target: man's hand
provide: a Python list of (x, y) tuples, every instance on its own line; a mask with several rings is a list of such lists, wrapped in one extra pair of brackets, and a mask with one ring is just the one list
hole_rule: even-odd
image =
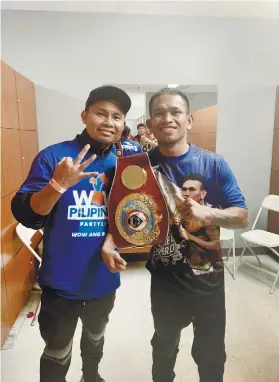
[(76, 159), (73, 160), (71, 157), (64, 157), (57, 165), (54, 172), (53, 177), (58, 184), (62, 187), (66, 189), (73, 186), (79, 182), (80, 180), (98, 175), (98, 172), (82, 172), (95, 160), (96, 156), (95, 154), (88, 159), (82, 163), (81, 162), (87, 153), (90, 148), (90, 145), (86, 145), (79, 154)]
[(189, 198), (183, 199), (180, 195), (176, 194), (176, 197), (178, 205), (179, 212), (181, 213), (181, 220), (184, 221), (188, 221), (192, 219), (198, 220), (198, 221), (202, 222), (203, 225), (210, 225), (213, 223), (212, 208), (208, 207), (209, 206), (202, 205), (193, 200), (194, 199)]
[(102, 257), (104, 262), (110, 271), (110, 272), (115, 273), (119, 272), (124, 271), (126, 270), (126, 266), (127, 264), (124, 259), (122, 259), (120, 255), (115, 249), (111, 250), (106, 250), (102, 249)]
[(146, 136), (142, 136), (141, 139), (141, 143), (147, 144), (149, 140), (148, 139)]
[(102, 248), (102, 257), (104, 262), (110, 271), (110, 272), (115, 273), (126, 270), (126, 266), (127, 264), (124, 259), (122, 259), (120, 255), (115, 249), (116, 247), (111, 234), (109, 233), (108, 233), (105, 240), (104, 244)]
[(157, 141), (149, 139), (148, 137), (144, 136), (141, 139), (141, 144), (148, 144), (152, 146), (153, 147), (159, 146), (158, 145)]
[(188, 236), (190, 236), (186, 229), (181, 225), (179, 225), (179, 231), (181, 238), (182, 238), (187, 241), (191, 240), (190, 239), (190, 237)]
[(222, 210), (217, 208), (212, 208), (198, 203), (190, 198), (184, 199), (176, 193), (176, 197), (179, 211), (182, 217), (181, 221), (188, 221), (193, 218), (201, 222), (205, 226), (209, 226), (214, 225), (222, 227), (229, 229), (242, 228), (246, 227), (248, 224), (248, 212), (246, 208), (238, 207), (230, 207)]
[[(88, 151), (91, 145), (86, 145), (80, 153), (74, 161), (71, 157), (63, 158), (56, 166), (55, 171), (53, 175), (53, 179), (57, 182), (60, 187), (67, 189), (72, 186), (78, 183), (82, 179), (98, 175), (98, 172), (82, 172), (87, 167), (93, 162), (97, 155), (92, 155), (89, 159), (85, 161), (81, 164), (82, 160)], [(52, 185), (48, 183), (43, 189), (33, 194), (30, 199), (30, 205), (33, 211), (40, 215), (45, 216), (49, 214), (52, 210), (55, 205), (62, 195), (59, 191), (55, 189)]]

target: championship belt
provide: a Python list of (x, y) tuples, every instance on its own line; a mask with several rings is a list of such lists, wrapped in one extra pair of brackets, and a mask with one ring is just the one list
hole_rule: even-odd
[(117, 161), (116, 172), (111, 189), (108, 206), (108, 215), (109, 227), (115, 243), (118, 248), (141, 247), (163, 244), (167, 238), (169, 223), (168, 208), (150, 164), (149, 158), (147, 153), (143, 153), (124, 157), (118, 157)]

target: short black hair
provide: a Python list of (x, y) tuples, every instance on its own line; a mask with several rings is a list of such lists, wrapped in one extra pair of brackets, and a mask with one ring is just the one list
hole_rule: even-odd
[(143, 128), (147, 129), (146, 125), (143, 123), (141, 123), (137, 125), (137, 129), (140, 127), (145, 127)]
[(127, 139), (129, 137), (131, 130), (128, 126), (125, 126), (125, 127), (122, 133), (122, 138)]
[(203, 191), (205, 188), (205, 179), (199, 174), (195, 173), (191, 173), (187, 175), (184, 179), (182, 183), (182, 187), (184, 183), (189, 180), (199, 181), (201, 184), (202, 185), (201, 188)]
[(149, 103), (149, 113), (151, 118), (151, 115), (153, 103), (155, 99), (163, 94), (178, 95), (184, 100), (187, 107), (187, 111), (189, 114), (190, 110), (190, 103), (188, 97), (183, 92), (178, 89), (174, 88), (170, 88), (166, 87), (168, 88), (164, 88), (154, 94), (153, 95), (150, 100)]

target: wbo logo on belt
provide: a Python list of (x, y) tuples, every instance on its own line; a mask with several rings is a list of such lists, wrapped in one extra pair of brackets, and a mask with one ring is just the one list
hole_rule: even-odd
[(147, 152), (140, 154), (124, 157), (118, 157), (117, 161), (116, 172), (111, 189), (108, 206), (108, 216), (110, 231), (118, 248), (123, 248), (149, 246), (163, 244), (167, 238), (169, 223), (168, 208), (150, 164)]

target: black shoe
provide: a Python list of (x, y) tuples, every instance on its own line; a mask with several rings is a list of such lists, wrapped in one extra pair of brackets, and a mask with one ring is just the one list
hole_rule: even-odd
[[(96, 378), (96, 382), (107, 382), (98, 374)], [(84, 382), (83, 376), (81, 380), (80, 381), (80, 382)]]
[(96, 381), (97, 382), (107, 382), (99, 375), (98, 374)]

